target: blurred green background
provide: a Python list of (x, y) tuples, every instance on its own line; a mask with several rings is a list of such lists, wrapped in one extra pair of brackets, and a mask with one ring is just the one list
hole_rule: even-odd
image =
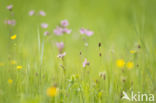
[[(54, 42), (61, 41), (65, 41), (65, 49), (67, 53), (66, 60), (67, 74), (70, 74), (79, 72), (85, 57), (90, 61), (92, 70), (90, 79), (93, 80), (98, 76), (98, 72), (105, 70), (109, 74), (108, 86), (113, 85), (114, 90), (116, 90), (118, 94), (113, 95), (112, 103), (119, 100), (114, 97), (120, 93), (120, 92), (117, 86), (121, 86), (118, 81), (120, 74), (116, 68), (115, 63), (116, 59), (123, 58), (127, 61), (132, 59), (137, 65), (137, 63), (141, 65), (139, 71), (138, 69), (131, 72), (131, 77), (130, 79), (135, 81), (133, 86), (137, 88), (138, 91), (140, 87), (142, 91), (155, 92), (155, 81), (156, 53), (156, 0), (0, 0), (0, 62), (4, 62), (6, 66), (0, 69), (1, 73), (0, 84), (0, 93), (1, 95), (1, 88), (5, 87), (4, 91), (4, 95), (1, 97), (4, 101), (8, 101), (6, 97), (8, 93), (12, 95), (17, 93), (17, 101), (19, 94), (22, 101), (25, 96), (23, 96), (31, 91), (32, 95), (32, 99), (36, 95), (38, 90), (34, 74), (38, 71), (38, 68), (43, 68), (44, 73), (47, 77), (41, 86), (41, 91), (45, 89), (51, 82), (51, 77), (54, 77), (53, 72), (57, 67), (59, 61), (56, 59), (58, 52)], [(16, 73), (11, 73), (4, 70), (5, 68), (10, 69), (15, 67), (8, 65), (8, 60), (12, 60), (12, 59), (16, 60), (18, 64), (23, 66), (25, 69), (28, 68), (33, 71), (27, 74), (31, 77), (25, 78), (20, 74), (16, 75)], [(72, 29), (72, 33), (64, 38), (64, 36), (58, 37), (53, 34), (53, 31), (60, 22), (60, 21), (66, 19), (69, 21), (69, 28)], [(23, 82), (17, 83), (15, 91), (9, 92), (5, 92), (7, 89), (5, 83), (10, 76), (11, 75), (15, 79), (14, 77), (19, 78), (20, 76)], [(94, 35), (87, 38), (88, 44), (87, 50), (84, 46), (84, 43), (80, 35), (79, 31), (81, 27), (87, 28), (94, 31)], [(51, 33), (48, 37), (43, 35), (44, 30), (39, 25), (44, 22), (49, 23), (49, 27), (46, 29)], [(30, 10), (34, 10), (37, 14), (40, 10), (44, 10), (46, 13), (45, 17), (34, 15), (36, 16), (29, 16), (28, 13)], [(131, 57), (129, 51), (137, 48), (138, 45), (141, 45), (141, 51), (135, 58)], [(16, 25), (13, 27), (8, 27), (5, 23), (4, 25), (4, 20), (11, 19), (16, 19)], [(10, 12), (5, 7), (10, 4), (13, 4), (13, 8), (14, 16), (10, 16)], [(99, 57), (99, 51), (98, 44), (100, 41), (102, 44), (102, 48), (100, 52), (102, 52), (102, 61)], [(16, 40), (12, 41), (10, 40), (10, 36), (16, 34), (17, 36)], [(83, 55), (83, 59), (79, 56), (80, 50)], [(40, 46), (39, 43), (38, 34), (40, 34)], [(44, 51), (43, 56), (43, 61), (41, 60), (42, 56), (42, 51)], [(125, 87), (130, 88), (127, 83)], [(16, 88), (20, 86), (19, 90)], [(11, 34), (10, 34), (10, 30), (12, 30)], [(43, 62), (41, 66), (40, 62)], [(70, 78), (70, 75), (66, 76)], [(138, 71), (140, 74), (138, 75)], [(27, 73), (22, 75), (26, 75)]]

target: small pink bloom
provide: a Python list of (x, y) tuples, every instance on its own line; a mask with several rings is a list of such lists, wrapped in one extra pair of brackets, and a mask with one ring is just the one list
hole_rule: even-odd
[(41, 26), (43, 28), (48, 28), (48, 24), (44, 23), (42, 23)]
[(59, 51), (59, 53), (62, 53), (64, 47), (64, 43), (62, 42), (57, 42), (56, 45)]
[(42, 16), (46, 16), (46, 13), (42, 10), (38, 13)]
[(56, 30), (55, 28), (53, 32), (55, 32), (53, 33), (59, 36), (63, 34), (63, 29), (60, 27), (56, 27)]
[(81, 34), (85, 34), (86, 33), (86, 29), (82, 28), (81, 27), (80, 32)]
[(86, 35), (88, 36), (92, 36), (93, 35), (93, 31), (87, 30), (86, 31)]
[(49, 33), (50, 32), (46, 31), (44, 33), (45, 36), (49, 35)]
[(83, 67), (87, 67), (85, 66), (91, 64), (87, 61), (86, 57), (83, 63)]
[(16, 21), (14, 20), (5, 20), (5, 24), (12, 25), (10, 26), (15, 26), (16, 25)]
[(64, 28), (63, 31), (64, 33), (69, 34), (70, 34), (72, 30), (70, 29)]
[(84, 34), (88, 36), (92, 36), (93, 35), (93, 31), (87, 29), (81, 28), (80, 30), (80, 34)]
[(62, 20), (61, 22), (61, 26), (66, 27), (69, 25), (68, 20)]
[(29, 16), (33, 16), (35, 12), (36, 11), (33, 10), (29, 11)]
[(63, 58), (66, 54), (66, 52), (65, 52), (61, 54), (60, 55), (59, 53), (57, 57), (59, 58)]
[(14, 5), (9, 5), (6, 7), (10, 12), (12, 10), (13, 6)]

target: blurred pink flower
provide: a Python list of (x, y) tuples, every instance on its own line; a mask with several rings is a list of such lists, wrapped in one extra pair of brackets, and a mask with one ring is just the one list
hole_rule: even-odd
[(54, 34), (56, 34), (58, 36), (62, 35), (63, 33), (63, 29), (62, 28), (57, 26), (55, 30), (54, 28), (54, 32), (53, 30)]
[(59, 51), (59, 53), (62, 53), (64, 47), (64, 43), (62, 42), (57, 42), (56, 45)]
[(61, 22), (61, 26), (66, 27), (69, 25), (68, 20), (62, 20)]
[(48, 28), (48, 24), (44, 23), (42, 23), (41, 26), (43, 28)]
[(66, 54), (66, 52), (65, 52), (61, 54), (60, 55), (59, 53), (57, 57), (59, 58), (63, 58)]
[(6, 7), (10, 12), (12, 10), (13, 6), (14, 5), (9, 5)]
[(63, 31), (64, 33), (69, 34), (70, 34), (72, 30), (70, 29), (64, 28)]
[(33, 16), (35, 12), (36, 11), (33, 10), (29, 11), (29, 16)]
[(46, 16), (46, 13), (42, 10), (38, 13), (42, 16)]
[(94, 32), (90, 30), (82, 28), (80, 30), (80, 34), (84, 34), (88, 36), (92, 36)]
[(87, 67), (85, 66), (91, 64), (87, 61), (86, 57), (83, 63), (83, 67)]
[(16, 21), (14, 20), (5, 20), (5, 24), (6, 24), (14, 26), (16, 25)]
[(46, 31), (44, 33), (45, 36), (49, 35), (49, 33), (50, 32)]

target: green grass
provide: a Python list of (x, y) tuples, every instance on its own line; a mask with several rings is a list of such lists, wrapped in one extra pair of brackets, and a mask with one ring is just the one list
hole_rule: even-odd
[[(33, 1), (25, 0), (0, 0), (0, 103), (126, 103), (129, 101), (121, 99), (122, 91), (126, 91), (130, 95), (131, 91), (143, 93), (156, 94), (156, 80), (155, 76), (156, 70), (156, 13), (156, 0), (31, 0)], [(70, 23), (69, 28), (73, 29), (71, 35), (55, 36), (53, 31), (62, 19), (67, 19)], [(88, 28), (94, 31), (94, 35), (90, 37), (85, 37), (89, 47), (85, 47), (83, 40), (84, 36), (80, 35), (79, 30), (81, 27)], [(57, 58), (58, 50), (54, 43), (64, 41), (66, 55), (63, 60)], [(131, 60), (134, 64), (134, 67), (130, 70), (125, 67), (123, 69), (116, 67), (116, 61), (119, 59), (123, 59), (126, 63)], [(48, 87), (56, 85), (59, 90), (58, 95), (54, 97), (49, 97), (45, 94)], [(33, 9), (37, 12), (40, 10), (44, 10), (48, 14), (44, 17), (38, 16), (28, 16), (28, 12)], [(42, 35), (45, 30), (40, 27), (41, 22), (45, 22), (49, 24), (48, 30), (51, 34), (47, 36)], [(4, 20), (11, 19), (16, 19), (16, 26), (10, 27), (4, 24)], [(5, 7), (10, 4), (14, 5), (13, 11), (15, 16), (10, 16), (10, 12)], [(85, 57), (91, 64), (85, 68), (81, 67)], [(106, 76), (105, 80), (99, 77), (99, 72), (105, 72)], [(10, 36), (16, 34), (17, 36), (16, 40), (11, 40)], [(15, 69), (18, 64), (24, 67), (20, 70)], [(136, 50), (136, 54), (131, 54), (129, 50)], [(17, 64), (10, 64), (10, 60), (15, 60)], [(9, 78), (13, 80), (12, 84), (7, 83)], [(100, 41), (102, 45), (100, 50), (98, 44)], [(64, 67), (64, 70), (60, 65), (61, 63)], [(139, 44), (142, 48), (137, 48)], [(99, 53), (103, 53), (100, 58)], [(124, 78), (126, 82), (122, 82)], [(79, 55), (81, 51), (82, 55)]]

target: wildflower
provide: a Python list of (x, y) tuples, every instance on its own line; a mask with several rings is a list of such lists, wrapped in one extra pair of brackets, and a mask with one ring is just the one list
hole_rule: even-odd
[(54, 32), (53, 30), (54, 34), (56, 34), (58, 36), (62, 35), (63, 33), (63, 29), (62, 28), (57, 26), (55, 30), (54, 28)]
[(62, 28), (63, 27), (67, 27), (69, 24), (68, 20), (62, 20), (61, 23)]
[(8, 79), (8, 84), (12, 84), (13, 82), (13, 80), (12, 79)]
[(131, 50), (130, 53), (133, 54), (137, 52), (135, 50)]
[(86, 57), (83, 63), (83, 67), (87, 67), (85, 66), (91, 64), (87, 61)]
[(10, 63), (11, 64), (16, 64), (16, 61), (15, 60), (11, 60)]
[(54, 86), (47, 88), (46, 94), (48, 95), (46, 96), (52, 97), (56, 96), (58, 92), (58, 88), (57, 88)]
[(57, 42), (56, 45), (59, 51), (59, 53), (62, 53), (64, 47), (64, 43), (62, 42)]
[(16, 39), (16, 34), (12, 36), (9, 38), (12, 40)]
[(12, 25), (10, 26), (15, 26), (16, 25), (16, 21), (14, 20), (5, 20), (5, 24)]
[(38, 13), (42, 16), (46, 16), (46, 13), (42, 10)]
[(6, 7), (10, 12), (12, 10), (13, 6), (14, 5), (9, 5)]
[(4, 63), (2, 62), (0, 62), (0, 66), (4, 66)]
[(70, 34), (72, 30), (70, 29), (64, 28), (63, 31), (63, 33)]
[(129, 61), (126, 66), (128, 69), (132, 69), (134, 67), (134, 63), (130, 61)]
[(100, 72), (99, 75), (101, 78), (105, 80), (106, 76), (106, 73), (104, 72)]
[(19, 70), (23, 68), (22, 66), (18, 65), (16, 68)]
[(84, 34), (88, 36), (92, 36), (94, 32), (90, 30), (82, 28), (80, 30), (81, 35), (82, 34)]
[(49, 33), (50, 32), (46, 31), (44, 33), (45, 36), (49, 35)]
[(41, 26), (43, 28), (48, 28), (48, 24), (44, 23), (42, 23)]
[(60, 55), (59, 53), (57, 57), (59, 58), (63, 58), (66, 54), (66, 52), (65, 52), (61, 54)]
[(117, 67), (122, 68), (124, 67), (125, 63), (123, 59), (119, 59), (119, 61), (118, 59), (116, 63)]
[(33, 10), (29, 11), (29, 16), (33, 16), (35, 12), (36, 11)]

